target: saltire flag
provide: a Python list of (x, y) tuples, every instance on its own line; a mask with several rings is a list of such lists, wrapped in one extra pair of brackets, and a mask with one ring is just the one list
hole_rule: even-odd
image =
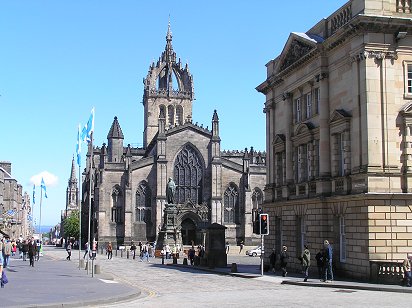
[(12, 217), (16, 214), (16, 211), (12, 209), (11, 209), (6, 212), (6, 216), (11, 218)]
[(76, 147), (77, 163), (80, 168), (81, 158), (81, 136), (80, 123), (78, 127), (77, 142)]
[(94, 106), (91, 111), (91, 114), (89, 118), (87, 123), (85, 125), (82, 130), (81, 138), (83, 142), (88, 143), (91, 141), (91, 134), (94, 130), (94, 115), (95, 113)]
[(45, 185), (43, 177), (42, 176), (41, 185), (41, 189), (45, 191), (44, 192), (45, 198), (49, 198), (47, 196), (46, 188), (46, 185)]
[(33, 186), (33, 204), (35, 204), (35, 183)]

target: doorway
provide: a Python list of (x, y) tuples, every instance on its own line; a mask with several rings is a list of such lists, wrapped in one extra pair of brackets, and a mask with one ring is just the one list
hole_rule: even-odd
[(192, 245), (192, 240), (196, 246), (196, 226), (194, 222), (190, 218), (186, 218), (181, 224), (181, 228), (182, 240), (183, 245)]

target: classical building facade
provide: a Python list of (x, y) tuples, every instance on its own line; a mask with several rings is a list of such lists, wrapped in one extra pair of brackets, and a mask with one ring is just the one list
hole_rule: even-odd
[(363, 279), (370, 279), (372, 263), (403, 260), (412, 250), (412, 151), (412, 8), (410, 0), (351, 0), (327, 18), (320, 21), (305, 33), (292, 32), (279, 56), (267, 63), (267, 79), (256, 88), (266, 96), (265, 111), (266, 115), (267, 179), (264, 208), (271, 216), (270, 235), (265, 237), (265, 247), (280, 249), (281, 245), (288, 245), (292, 258), (292, 267), (300, 268), (298, 257), (307, 242), (315, 255), (326, 238), (332, 243), (334, 250), (334, 268), (338, 274)]
[[(263, 203), (263, 190), (266, 180), (265, 154), (252, 149), (241, 151), (220, 151), (219, 118), (215, 110), (211, 116), (211, 129), (192, 122), (192, 106), (194, 98), (193, 79), (187, 64), (183, 65), (173, 49), (170, 24), (166, 39), (166, 46), (157, 63), (152, 62), (144, 82), (143, 104), (144, 108), (144, 125), (143, 144), (141, 148), (123, 144), (124, 137), (119, 120), (116, 116), (107, 135), (107, 143), (99, 147), (89, 146), (83, 184), (82, 203), (83, 221), (87, 222), (90, 180), (92, 179), (91, 201), (92, 221), (92, 236), (102, 243), (110, 241), (116, 246), (136, 241), (155, 241), (166, 225), (173, 228), (174, 236), (165, 240), (173, 244), (200, 244), (204, 239), (204, 230), (212, 223), (219, 223), (226, 227), (226, 237), (232, 244), (242, 240), (248, 243), (258, 242), (258, 237), (252, 234), (252, 209)], [(166, 187), (169, 177), (175, 180), (176, 190), (172, 217), (165, 219), (164, 212), (166, 205)], [(84, 225), (83, 232), (87, 230)]]
[(22, 186), (16, 179), (12, 177), (12, 166), (11, 162), (4, 161), (0, 161), (0, 230), (2, 235), (16, 240), (20, 238), (27, 238), (33, 234), (32, 213), (32, 209), (29, 196), (26, 192), (23, 194)]

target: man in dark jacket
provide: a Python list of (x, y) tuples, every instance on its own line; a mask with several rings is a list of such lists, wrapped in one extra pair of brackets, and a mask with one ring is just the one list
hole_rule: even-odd
[(308, 278), (309, 269), (310, 265), (310, 253), (309, 249), (307, 245), (304, 245), (304, 250), (301, 257), (302, 261), (302, 268), (304, 275), (304, 282), (306, 282)]
[(34, 257), (36, 256), (37, 252), (37, 246), (35, 240), (34, 242), (34, 237), (32, 237), (31, 240), (28, 245), (28, 251), (30, 263), (30, 266), (34, 267)]
[(271, 254), (269, 257), (270, 261), (270, 265), (271, 269), (273, 272), (274, 274), (276, 270), (276, 268), (275, 270), (276, 260), (276, 251), (274, 247)]
[(333, 278), (332, 263), (332, 258), (333, 254), (332, 247), (328, 241), (329, 240), (325, 240), (324, 243), (324, 264), (325, 268), (324, 277), (324, 282), (332, 282), (334, 277)]
[(286, 277), (287, 273), (287, 269), (286, 269), (288, 261), (289, 256), (288, 255), (287, 250), (287, 246), (283, 246), (280, 255), (280, 264), (282, 272), (282, 276), (285, 277)]
[(22, 247), (23, 261), (26, 261), (27, 257), (28, 249), (28, 245), (27, 240), (23, 240)]

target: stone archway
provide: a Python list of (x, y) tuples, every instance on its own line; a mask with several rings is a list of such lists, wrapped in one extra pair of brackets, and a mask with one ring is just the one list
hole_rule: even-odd
[(183, 220), (181, 224), (181, 228), (182, 244), (185, 245), (191, 245), (193, 240), (196, 245), (197, 241), (197, 227), (195, 223), (191, 218), (187, 217), (187, 218)]

